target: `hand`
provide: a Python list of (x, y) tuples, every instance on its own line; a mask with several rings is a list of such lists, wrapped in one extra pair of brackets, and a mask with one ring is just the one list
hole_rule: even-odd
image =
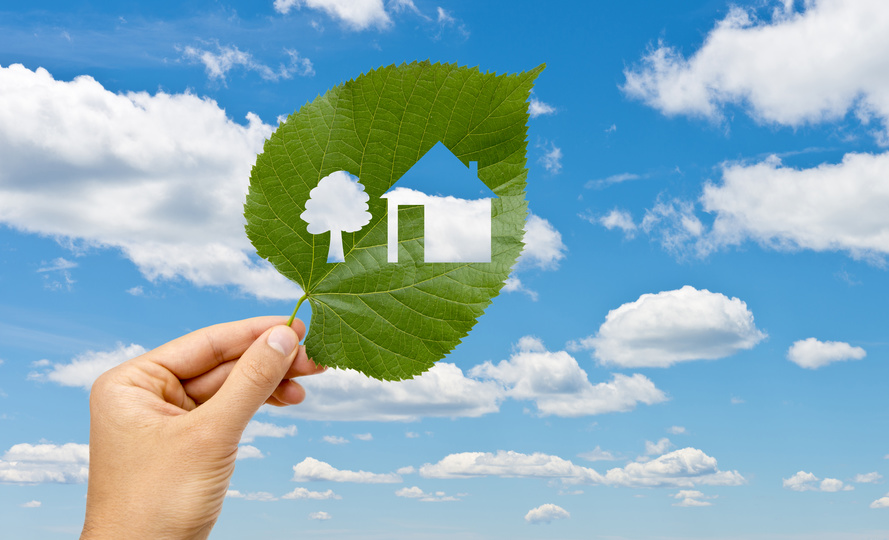
[(93, 385), (90, 397), (90, 463), (86, 515), (81, 539), (106, 538), (187, 539), (206, 538), (219, 515), (234, 468), (240, 437), (248, 422), (263, 403), (279, 406), (301, 403), (305, 396), (304, 388), (289, 378), (323, 372), (324, 368), (314, 365), (299, 342), (306, 329), (298, 319), (288, 328), (284, 317), (261, 317), (207, 327), (177, 339), (103, 373)]

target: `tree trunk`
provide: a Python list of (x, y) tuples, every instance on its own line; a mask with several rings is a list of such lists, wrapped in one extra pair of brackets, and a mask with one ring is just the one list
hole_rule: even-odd
[(344, 254), (342, 240), (342, 230), (330, 230), (330, 244), (327, 262), (330, 263), (344, 262)]

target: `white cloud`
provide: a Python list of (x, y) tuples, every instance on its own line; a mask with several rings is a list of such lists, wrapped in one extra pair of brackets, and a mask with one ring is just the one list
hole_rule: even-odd
[(871, 503), (869, 507), (873, 509), (884, 508), (889, 508), (889, 493), (887, 495), (876, 500)]
[(594, 484), (629, 487), (675, 487), (690, 488), (700, 485), (736, 486), (745, 483), (743, 476), (736, 471), (722, 471), (718, 469), (716, 459), (695, 448), (682, 448), (644, 463), (630, 463), (626, 467), (609, 469), (604, 475), (591, 468), (580, 466), (556, 456), (541, 453), (525, 454), (512, 451), (499, 451), (495, 453), (467, 452), (447, 455), (436, 464), (424, 464), (419, 470), (420, 477), (445, 479), (472, 478), (491, 476), (506, 478), (531, 478), (559, 480), (565, 485)]
[(366, 433), (364, 434), (355, 434), (354, 437), (359, 440), (364, 441), (369, 441), (373, 440), (373, 437), (371, 433)]
[(251, 420), (245, 429), (241, 437), (240, 442), (245, 443), (253, 442), (258, 437), (264, 437), (281, 438), (289, 436), (295, 436), (297, 433), (297, 428), (295, 425), (281, 426), (275, 424)]
[(854, 489), (854, 486), (845, 485), (841, 480), (830, 478), (820, 479), (812, 473), (801, 471), (786, 479), (782, 479), (782, 484), (785, 489), (802, 492), (807, 491), (835, 492), (842, 491), (849, 491)]
[(607, 471), (604, 483), (608, 484), (635, 487), (692, 487), (696, 485), (723, 485), (730, 486), (743, 484), (745, 481), (742, 475), (736, 471), (720, 471), (717, 466), (717, 460), (698, 449), (688, 447), (679, 449), (643, 463), (631, 463), (623, 468), (617, 468)]
[(20, 507), (25, 508), (38, 508), (42, 506), (42, 505), (41, 501), (33, 500), (19, 505)]
[(638, 300), (624, 304), (608, 313), (597, 334), (569, 344), (575, 349), (593, 349), (595, 358), (602, 364), (623, 367), (667, 367), (678, 362), (722, 358), (753, 347), (767, 336), (754, 325), (753, 315), (742, 300), (705, 290), (697, 290), (689, 285), (680, 289), (652, 294), (643, 294)]
[(878, 483), (884, 478), (881, 474), (875, 471), (869, 473), (861, 474), (857, 474), (852, 481), (856, 483)]
[(567, 250), (560, 233), (549, 221), (534, 214), (530, 214), (525, 224), (523, 240), (525, 246), (517, 262), (517, 269), (533, 267), (545, 270), (554, 270), (558, 268), (559, 261), (563, 259)]
[(542, 164), (545, 169), (552, 174), (557, 174), (561, 171), (562, 165), (561, 161), (563, 156), (561, 149), (551, 142), (548, 149), (546, 149), (546, 145), (538, 145), (539, 148), (543, 148), (545, 153), (538, 159), (538, 163)]
[(665, 453), (674, 446), (668, 438), (662, 438), (655, 443), (650, 441), (645, 440), (645, 454), (649, 456), (654, 455), (661, 455)]
[(330, 435), (322, 437), (322, 441), (335, 445), (347, 444), (351, 441), (343, 437), (337, 436), (328, 436)]
[(556, 108), (533, 97), (531, 97), (529, 104), (529, 112), (530, 118), (536, 118), (540, 116), (554, 114), (558, 111)]
[(420, 434), (418, 433), (409, 431), (405, 433), (405, 437), (411, 439), (419, 438), (420, 436)]
[(292, 480), (297, 482), (314, 481), (352, 482), (359, 483), (402, 483), (402, 478), (397, 474), (392, 473), (380, 474), (362, 471), (339, 470), (328, 464), (310, 457), (308, 457), (293, 467), (294, 473)]
[(613, 209), (611, 212), (597, 219), (585, 218), (594, 223), (597, 221), (606, 228), (610, 230), (617, 228), (621, 230), (627, 238), (634, 238), (638, 226), (634, 222), (631, 214), (626, 210)]
[(820, 341), (815, 338), (810, 338), (803, 340), (797, 341), (788, 349), (787, 358), (801, 367), (814, 370), (834, 362), (853, 360), (860, 360), (866, 356), (865, 350), (860, 347), (853, 347), (847, 343), (830, 341), (824, 342)]
[(608, 451), (603, 451), (598, 444), (593, 450), (585, 453), (578, 454), (578, 456), (588, 461), (613, 461), (618, 459), (612, 452)]
[(684, 434), (687, 432), (686, 428), (681, 426), (672, 426), (666, 430), (668, 431), (668, 432), (675, 435)]
[(243, 445), (239, 445), (237, 453), (236, 460), (249, 459), (261, 459), (265, 457), (262, 453), (257, 447), (250, 445)]
[[(644, 178), (641, 175), (633, 173), (619, 173), (607, 177), (588, 181), (585, 185), (586, 188), (593, 189), (600, 189), (610, 185)], [(613, 130), (609, 129), (608, 131), (612, 131), (616, 130), (616, 126)]]
[(329, 16), (340, 21), (348, 28), (355, 30), (363, 30), (372, 26), (381, 29), (389, 28), (392, 24), (391, 18), (385, 10), (382, 0), (274, 0), (274, 7), (277, 12), (284, 14), (288, 14), (293, 7), (300, 9), (304, 7), (325, 12)]
[(343, 498), (329, 489), (323, 492), (311, 491), (303, 487), (299, 487), (281, 497), (281, 498), (289, 500), (301, 500), (305, 499), (314, 500), (327, 500), (334, 499), (338, 500)]
[(680, 502), (672, 504), (673, 506), (684, 507), (701, 507), (710, 506), (713, 504), (704, 499), (712, 499), (718, 496), (707, 496), (701, 492), (696, 490), (680, 490), (679, 492), (670, 496), (676, 499), (680, 499)]
[(421, 488), (414, 486), (409, 488), (405, 487), (396, 491), (395, 495), (399, 497), (417, 499), (423, 502), (444, 502), (457, 501), (462, 500), (457, 496), (450, 496), (442, 491), (431, 493), (424, 492)]
[(889, 48), (889, 35), (884, 31), (889, 24), (889, 11), (882, 0), (821, 0), (805, 3), (806, 9), (798, 13), (789, 10), (776, 12), (771, 21), (759, 20), (751, 13), (739, 7), (731, 8), (728, 15), (707, 35), (702, 46), (687, 59), (674, 47), (660, 43), (643, 58), (641, 65), (625, 70), (626, 82), (623, 91), (668, 115), (683, 114), (719, 120), (726, 104), (750, 107), (752, 116), (759, 121), (791, 126), (841, 119), (852, 110), (864, 121), (875, 116), (885, 124), (889, 118), (889, 81), (882, 52)]
[(315, 74), (312, 63), (308, 58), (302, 58), (296, 51), (285, 49), (288, 59), (287, 65), (281, 64), (277, 71), (270, 67), (256, 60), (250, 53), (242, 51), (234, 46), (224, 46), (216, 42), (215, 44), (216, 52), (192, 46), (186, 46), (183, 50), (183, 57), (187, 60), (203, 64), (209, 78), (224, 81), (229, 71), (237, 67), (256, 72), (265, 80), (276, 81), (283, 79), (291, 79), (294, 75), (305, 76), (311, 76)]
[(45, 282), (45, 287), (52, 290), (59, 290), (64, 289), (71, 291), (75, 281), (68, 270), (78, 267), (77, 263), (65, 259), (60, 257), (55, 259), (50, 264), (41, 266), (36, 272), (43, 274)]
[(235, 498), (253, 501), (267, 502), (276, 501), (279, 499), (272, 494), (267, 492), (257, 492), (243, 493), (237, 490), (228, 489), (226, 493), (226, 498)]
[(639, 374), (632, 375), (614, 374), (611, 381), (593, 385), (589, 380), (588, 375), (571, 355), (565, 351), (547, 352), (541, 340), (526, 335), (518, 343), (516, 352), (508, 359), (495, 364), (489, 361), (472, 368), (469, 373), (472, 377), (495, 380), (506, 388), (506, 395), (513, 399), (534, 401), (541, 417), (551, 415), (569, 417), (628, 411), (634, 409), (638, 403), (652, 404), (665, 401), (666, 397), (650, 380)]
[(693, 244), (700, 241), (705, 232), (705, 227), (694, 212), (694, 205), (690, 202), (673, 199), (667, 202), (658, 200), (652, 208), (647, 210), (640, 227), (648, 234), (657, 237), (664, 249), (678, 256), (683, 256)]
[(0, 460), (0, 483), (32, 484), (47, 483), (85, 483), (88, 477), (89, 449), (87, 444), (68, 443), (63, 445), (47, 444), (33, 445), (25, 443), (15, 445), (5, 452)]
[(557, 456), (540, 453), (528, 454), (502, 450), (495, 453), (467, 452), (448, 455), (435, 464), (424, 464), (419, 470), (420, 476), (426, 478), (453, 479), (492, 476), (512, 478), (554, 478), (573, 479), (579, 482), (598, 483), (602, 482), (602, 476), (594, 470), (576, 465)]
[(96, 379), (104, 372), (128, 360), (146, 353), (146, 349), (137, 344), (124, 345), (119, 343), (116, 349), (109, 351), (88, 351), (76, 357), (68, 364), (42, 363), (40, 367), (46, 367), (41, 371), (30, 372), (27, 379), (43, 382), (52, 382), (65, 386), (79, 386), (88, 391)]
[(301, 297), (301, 290), (263, 261), (251, 260), (253, 249), (244, 233), (243, 205), (252, 166), (272, 128), (250, 112), (246, 126), (232, 122), (214, 101), (189, 94), (111, 93), (89, 76), (80, 76), (69, 82), (55, 80), (44, 68), (31, 71), (18, 64), (0, 70), (0, 138), (6, 142), (0, 148), (0, 223), (23, 231), (53, 237), (70, 246), (117, 248), (149, 279), (184, 279), (198, 286), (235, 286), (245, 293), (264, 298), (293, 300)]
[(889, 251), (889, 213), (884, 211), (889, 205), (889, 185), (885, 180), (889, 172), (889, 153), (875, 154), (848, 153), (839, 164), (825, 163), (812, 168), (800, 169), (783, 166), (779, 158), (773, 156), (754, 164), (737, 163), (724, 165), (721, 185), (706, 183), (701, 198), (703, 210), (716, 215), (711, 231), (698, 248), (705, 253), (724, 246), (738, 245), (749, 238), (766, 247), (779, 250), (808, 249), (816, 251), (846, 251), (856, 258), (881, 260)]
[(537, 301), (539, 297), (538, 293), (536, 291), (529, 289), (521, 282), (520, 278), (513, 273), (504, 282), (504, 286), (502, 290), (504, 292), (522, 292), (528, 295), (533, 301)]
[(534, 524), (543, 523), (548, 523), (558, 519), (566, 519), (570, 517), (570, 513), (555, 504), (547, 503), (528, 511), (524, 518), (526, 522)]
[(332, 369), (301, 381), (309, 396), (300, 406), (281, 409), (268, 407), (263, 410), (272, 414), (315, 420), (372, 421), (412, 421), (424, 417), (476, 417), (498, 411), (500, 402), (506, 397), (501, 385), (491, 381), (479, 381), (464, 376), (463, 371), (454, 364), (439, 361), (428, 371), (410, 380), (385, 382), (370, 378), (355, 371)]
[(318, 512), (314, 512), (309, 514), (309, 518), (315, 520), (319, 520), (323, 521), (326, 520), (330, 520), (332, 517), (328, 512), (320, 511)]

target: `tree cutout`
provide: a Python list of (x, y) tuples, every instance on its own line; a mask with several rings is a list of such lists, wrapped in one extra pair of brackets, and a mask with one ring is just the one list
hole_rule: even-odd
[(358, 182), (357, 178), (344, 171), (337, 171), (320, 180), (317, 186), (311, 190), (310, 197), (305, 206), (306, 210), (299, 217), (308, 224), (308, 233), (319, 234), (330, 231), (330, 242), (327, 263), (345, 262), (342, 238), (342, 232), (356, 232), (369, 223), (372, 217), (368, 210), (369, 195), (364, 191), (364, 186)]

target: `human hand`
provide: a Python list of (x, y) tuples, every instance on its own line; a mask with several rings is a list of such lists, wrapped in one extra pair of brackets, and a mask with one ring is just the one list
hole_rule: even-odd
[(95, 381), (90, 394), (90, 464), (86, 513), (82, 539), (113, 538), (179, 539), (206, 538), (220, 513), (234, 467), (241, 433), (263, 403), (279, 406), (301, 403), (305, 396), (304, 388), (289, 378), (323, 372), (306, 355), (305, 348), (297, 345), (306, 329), (299, 319), (287, 328), (285, 317), (261, 317), (207, 327), (182, 337), (107, 371)]

